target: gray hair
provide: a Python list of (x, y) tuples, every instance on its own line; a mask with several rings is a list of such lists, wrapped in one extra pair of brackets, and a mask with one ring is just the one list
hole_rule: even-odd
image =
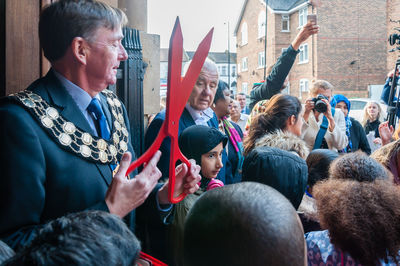
[(123, 11), (101, 2), (93, 0), (61, 0), (48, 5), (41, 14), (39, 24), (39, 33), (40, 43), (43, 49), (45, 56), (51, 63), (63, 57), (72, 41), (76, 37), (81, 37), (87, 40), (92, 38), (96, 30), (102, 27), (113, 30), (126, 24), (127, 18)]
[[(219, 77), (218, 69), (216, 63), (207, 57), (202, 67), (202, 71), (204, 69), (215, 70), (215, 71), (218, 75), (218, 79)], [(192, 61), (193, 60), (189, 60), (184, 66), (182, 72), (182, 76), (186, 75), (186, 73)]]

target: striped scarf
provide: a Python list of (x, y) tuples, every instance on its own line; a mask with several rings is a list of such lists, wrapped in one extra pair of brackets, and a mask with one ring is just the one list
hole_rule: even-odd
[(224, 128), (228, 134), (229, 139), (233, 146), (238, 157), (238, 166), (237, 171), (241, 171), (244, 159), (243, 154), (244, 149), (241, 137), (237, 131), (231, 123), (227, 118), (225, 115), (223, 118), (222, 116), (222, 120), (224, 127)]

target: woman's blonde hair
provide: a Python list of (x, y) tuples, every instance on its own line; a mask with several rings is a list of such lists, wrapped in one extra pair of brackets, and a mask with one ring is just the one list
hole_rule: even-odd
[[(368, 101), (364, 108), (363, 112), (363, 116), (362, 121), (361, 123), (364, 128), (365, 126), (369, 120), (369, 116), (367, 110), (368, 107), (372, 104), (376, 104), (378, 108), (378, 111), (377, 120), (381, 121), (383, 119), (382, 115), (383, 117), (382, 109), (380, 105), (377, 101), (373, 100), (369, 100), (371, 101)], [(374, 121), (369, 121), (372, 122)]]
[(334, 86), (332, 84), (325, 80), (313, 80), (312, 83), (311, 87), (309, 91), (310, 96), (315, 96), (318, 94), (318, 90), (321, 89), (327, 90), (329, 89), (333, 91)]

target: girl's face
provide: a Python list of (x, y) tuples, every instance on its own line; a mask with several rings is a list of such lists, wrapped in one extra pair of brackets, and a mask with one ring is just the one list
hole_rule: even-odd
[(303, 118), (302, 120), (300, 113), (297, 118), (293, 115), (291, 116), (287, 119), (286, 126), (285, 130), (290, 132), (295, 135), (299, 137), (301, 136), (303, 123)]
[(348, 114), (348, 109), (346, 103), (342, 101), (340, 102), (338, 102), (336, 106), (336, 108), (341, 109), (345, 116), (346, 118)]
[(222, 142), (215, 147), (213, 149), (206, 153), (201, 156), (201, 172), (203, 176), (203, 177), (211, 179), (216, 177), (223, 166), (222, 159), (222, 155), (223, 147)]
[(367, 107), (367, 113), (370, 119), (368, 119), (373, 121), (377, 119), (379, 112), (379, 111), (378, 107), (376, 103), (370, 103)]

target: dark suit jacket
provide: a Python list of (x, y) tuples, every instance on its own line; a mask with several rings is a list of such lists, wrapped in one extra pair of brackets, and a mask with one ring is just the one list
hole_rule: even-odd
[[(162, 125), (165, 119), (165, 109), (158, 113), (153, 120), (149, 126), (146, 132), (145, 137), (145, 148), (148, 149), (155, 140)], [(168, 178), (169, 172), (170, 145), (170, 139), (165, 139), (162, 144), (160, 148), (162, 155), (160, 160), (158, 164), (158, 167), (162, 173), (163, 178)], [(180, 135), (183, 130), (195, 124), (194, 120), (187, 109), (185, 108), (180, 118), (179, 123), (179, 130), (178, 134)], [(219, 173), (217, 178), (225, 183), (227, 179), (233, 179), (227, 170), (226, 171), (227, 155), (225, 151), (223, 154), (223, 162), (224, 166)], [(218, 122), (217, 118), (214, 113), (214, 117), (210, 119), (207, 123), (210, 127), (218, 128)]]
[[(109, 165), (97, 163), (82, 158), (63, 148), (50, 137), (28, 110), (14, 100), (7, 97), (0, 100), (0, 165), (0, 238), (13, 248), (17, 249), (26, 244), (35, 236), (44, 223), (69, 213), (90, 209), (109, 211), (104, 200), (108, 187), (112, 180), (112, 173)], [(84, 131), (92, 133), (92, 129), (74, 101), (52, 72), (51, 70), (47, 75), (31, 84), (28, 89), (39, 95), (52, 106), (57, 109), (62, 116)], [(106, 101), (102, 98), (102, 103), (107, 120), (111, 122), (111, 116)], [(126, 219), (132, 230), (134, 226), (134, 211)], [(124, 118), (127, 124), (128, 118), (124, 108)], [(134, 155), (132, 146), (128, 144), (129, 151)], [(155, 197), (150, 195), (149, 199), (154, 201)]]

